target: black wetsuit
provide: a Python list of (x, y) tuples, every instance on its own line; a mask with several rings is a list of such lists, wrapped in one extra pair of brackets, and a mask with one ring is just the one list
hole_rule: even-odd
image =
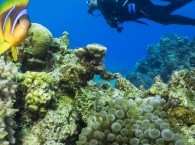
[[(146, 18), (159, 23), (167, 25), (170, 24), (194, 25), (195, 25), (195, 19), (189, 18), (184, 16), (171, 14), (172, 12), (190, 2), (194, 0), (163, 0), (171, 2), (169, 4), (164, 6), (158, 5), (153, 4), (150, 0), (97, 0), (98, 4), (98, 8), (101, 12), (104, 17), (107, 21), (107, 22), (111, 27), (116, 28), (119, 32), (123, 29), (118, 25), (126, 21), (136, 21), (136, 22), (145, 24), (147, 24), (137, 19), (144, 18)], [(135, 6), (134, 8), (135, 12), (130, 12), (129, 9), (129, 4), (133, 4)]]

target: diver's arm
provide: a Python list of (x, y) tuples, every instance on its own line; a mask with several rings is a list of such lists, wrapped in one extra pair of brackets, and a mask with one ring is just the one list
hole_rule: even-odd
[(115, 28), (116, 28), (117, 31), (120, 32), (123, 30), (123, 27), (119, 26), (119, 20), (118, 22), (117, 18), (109, 18), (111, 19), (106, 19), (107, 22), (110, 27)]

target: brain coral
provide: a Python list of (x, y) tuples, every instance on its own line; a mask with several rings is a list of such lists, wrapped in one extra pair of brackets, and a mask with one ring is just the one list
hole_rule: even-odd
[(41, 25), (36, 23), (32, 23), (31, 28), (30, 26), (29, 32), (26, 39), (25, 40), (25, 51), (33, 56), (37, 58), (41, 58), (44, 57), (47, 52), (49, 47), (51, 43), (53, 38), (51, 33), (48, 29)]
[(116, 99), (110, 102), (108, 112), (104, 111), (101, 112), (99, 117), (97, 117), (97, 121), (90, 123), (87, 127), (83, 129), (79, 137), (79, 141), (77, 141), (77, 145), (137, 145), (141, 144), (148, 145), (164, 145), (173, 144), (178, 145), (180, 144), (184, 145), (185, 143), (180, 139), (180, 135), (171, 128), (169, 122), (166, 118), (166, 112), (162, 110), (162, 106), (165, 102), (165, 100), (152, 97), (143, 99), (141, 98), (136, 98), (134, 102), (132, 99), (128, 100), (121, 98)]

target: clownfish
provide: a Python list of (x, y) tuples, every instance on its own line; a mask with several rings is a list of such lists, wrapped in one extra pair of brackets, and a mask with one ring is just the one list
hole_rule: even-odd
[(5, 0), (4, 2), (0, 4), (0, 54), (2, 54), (9, 49), (11, 49), (12, 55), (14, 61), (17, 61), (17, 51), (16, 46), (18, 46), (18, 44), (22, 42), (27, 34), (31, 24), (29, 18), (27, 14), (27, 10), (26, 8), (29, 0)]

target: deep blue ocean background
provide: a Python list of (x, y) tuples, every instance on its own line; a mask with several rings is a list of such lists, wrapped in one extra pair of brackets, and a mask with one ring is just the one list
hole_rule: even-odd
[[(85, 0), (29, 0), (28, 11), (31, 21), (35, 23), (39, 23), (48, 28), (52, 33), (54, 37), (60, 37), (65, 30), (69, 33), (70, 44), (71, 48), (75, 48), (84, 46), (90, 43), (100, 43), (108, 48), (107, 54), (105, 58), (105, 64), (107, 69), (113, 72), (119, 72), (125, 75), (128, 72), (132, 71), (135, 67), (137, 62), (143, 58), (147, 56), (147, 46), (150, 44), (154, 44), (158, 42), (161, 36), (167, 33), (174, 33), (182, 35), (191, 38), (195, 36), (195, 26), (190, 26), (174, 25), (166, 26), (142, 19), (150, 25), (148, 26), (138, 24), (134, 22), (127, 22), (123, 24), (125, 29), (122, 33), (118, 33), (115, 29), (110, 28), (106, 23), (102, 16), (98, 17), (93, 17), (87, 13), (88, 8)], [(174, 12), (176, 13), (195, 18), (195, 0), (182, 8)], [(161, 0), (153, 0), (154, 3), (159, 3)]]

